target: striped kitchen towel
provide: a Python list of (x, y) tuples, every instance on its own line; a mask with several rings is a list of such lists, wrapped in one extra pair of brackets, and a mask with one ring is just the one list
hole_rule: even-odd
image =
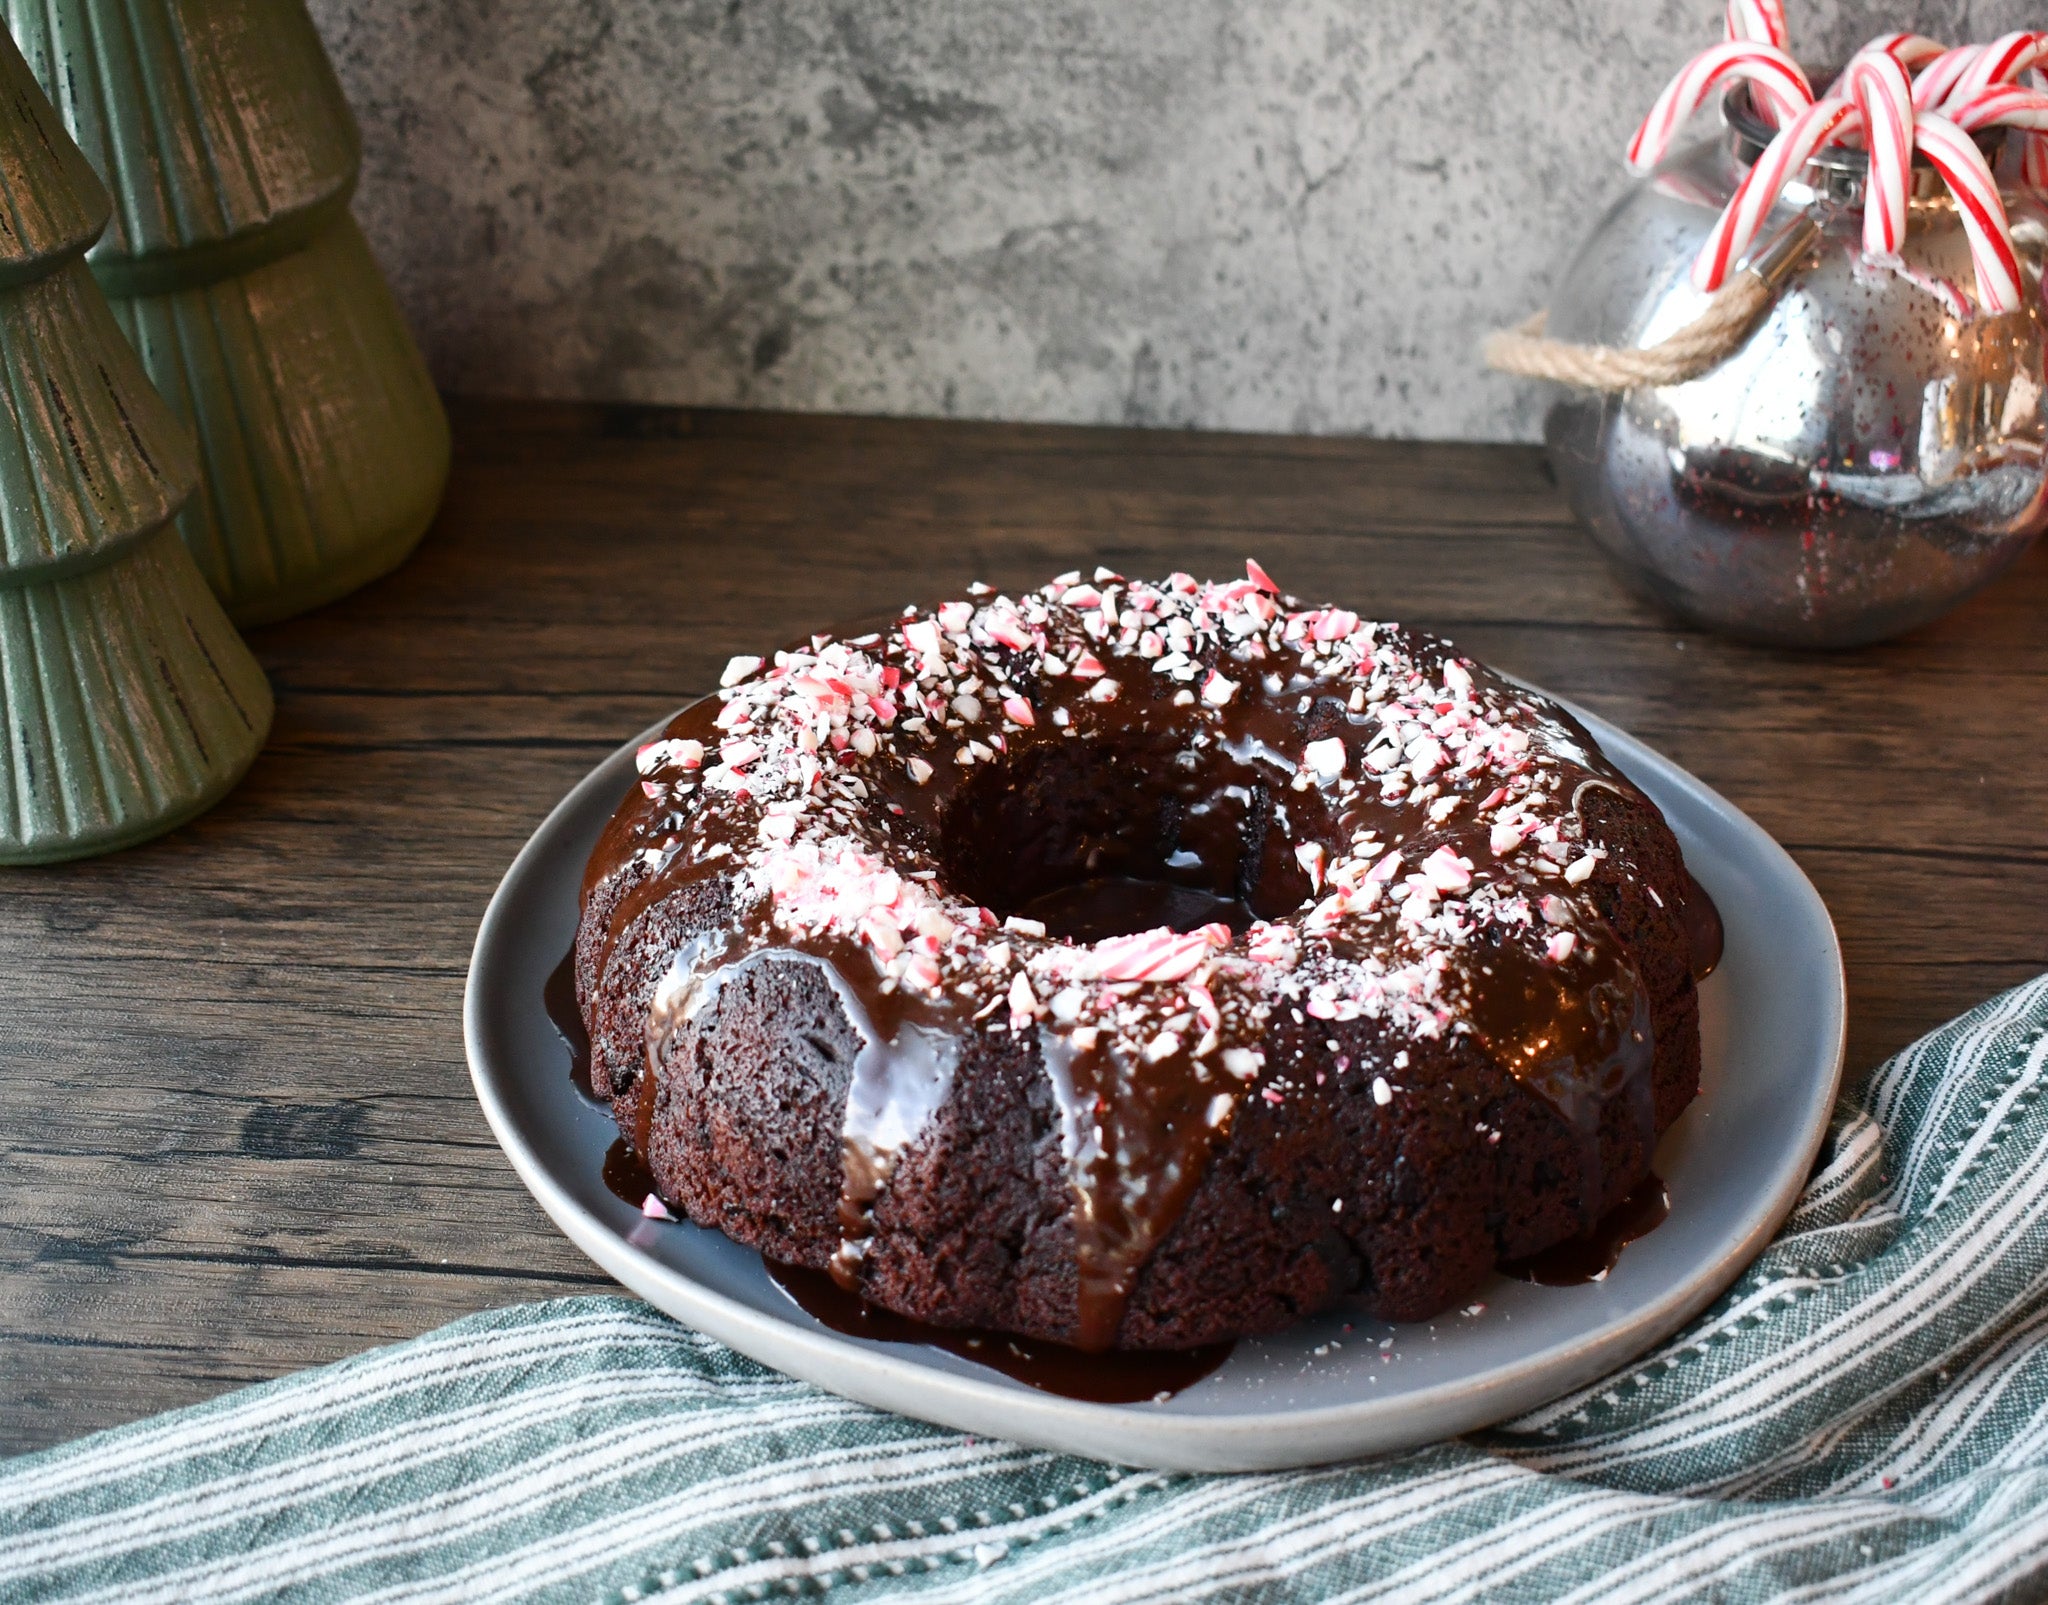
[(1800, 1599), (1971, 1600), (2048, 1595), (2048, 977), (1980, 1007), (1881, 1067), (1839, 1112), (1821, 1165), (1783, 1234), (1725, 1297), (1681, 1336), (1597, 1385), (1478, 1438), (1349, 1465), (1269, 1475), (1173, 1476), (1120, 1470), (888, 1417), (772, 1373), (622, 1297), (568, 1300), (481, 1315), (409, 1343), (0, 1466), (0, 1601), (401, 1600), (741, 1601), (814, 1597), (874, 1602)]

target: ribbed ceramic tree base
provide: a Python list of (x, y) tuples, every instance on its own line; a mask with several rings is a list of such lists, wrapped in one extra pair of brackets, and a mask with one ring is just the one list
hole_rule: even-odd
[(187, 499), (196, 474), (191, 441), (152, 392), (84, 262), (76, 258), (46, 275), (0, 296), (0, 509), (0, 582), (33, 568), (39, 577), (96, 566), (137, 535), (165, 524)]
[(191, 289), (113, 300), (114, 310), (159, 391), (198, 435), (203, 483), (178, 523), (194, 558), (236, 623), (245, 627), (281, 619), (329, 602), (398, 566), (422, 537), (440, 500), (450, 458), (447, 420), (421, 358), (354, 220), (344, 215), (310, 245), (248, 272)]
[(229, 624), (173, 528), (167, 528), (102, 568), (0, 591), (0, 864), (42, 863), (106, 852), (157, 836), (210, 807), (240, 779), (262, 745), (274, 708), (265, 676)]

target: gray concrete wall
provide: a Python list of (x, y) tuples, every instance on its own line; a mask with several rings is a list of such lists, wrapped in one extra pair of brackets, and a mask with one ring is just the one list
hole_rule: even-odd
[[(1718, 34), (1715, 0), (1180, 0), (311, 0), (365, 131), (366, 163), (358, 209), (444, 385), (479, 392), (807, 409), (1452, 438), (1531, 439), (1541, 399), (1476, 367), (1476, 334), (1538, 306), (1561, 257), (1622, 182), (1621, 144), (1670, 71)], [(1911, 26), (1947, 39), (1983, 38), (2040, 17), (2020, 0), (1792, 0), (1799, 53), (1833, 60), (1879, 28)]]

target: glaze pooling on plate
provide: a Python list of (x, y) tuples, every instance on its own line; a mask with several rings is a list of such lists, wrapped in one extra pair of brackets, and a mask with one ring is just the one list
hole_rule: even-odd
[[(820, 634), (769, 659), (734, 658), (717, 697), (690, 707), (638, 755), (639, 782), (590, 859), (585, 897), (619, 880), (591, 974), (644, 913), (695, 884), (718, 881), (731, 918), (679, 946), (653, 994), (644, 1060), (608, 1072), (644, 1153), (663, 1057), (739, 972), (772, 960), (815, 967), (861, 1040), (845, 1108), (840, 1240), (830, 1269), (845, 1288), (861, 1288), (874, 1202), (948, 1096), (964, 1038), (1028, 1038), (1053, 1092), (1070, 1189), (1080, 1346), (1115, 1343), (1135, 1277), (1175, 1223), (1247, 1102), (1368, 1096), (1381, 1107), (1409, 1093), (1411, 1049), (1470, 1035), (1577, 1133), (1576, 1226), (1588, 1230), (1608, 1199), (1600, 1133), (1609, 1108), (1625, 1105), (1642, 1164), (1656, 1138), (1651, 998), (1629, 950), (1593, 897), (1635, 871), (1588, 834), (1581, 799), (1607, 792), (1654, 811), (1565, 712), (1417, 633), (1283, 597), (1255, 564), (1229, 585), (1068, 575), (1016, 599), (987, 591), (849, 638)], [(1272, 1058), (1282, 1020), (1384, 1023), (1372, 1053)], [(1101, 792), (1100, 828), (1060, 833), (1038, 803)], [(1166, 851), (1133, 857), (1132, 842), (1164, 842)]]

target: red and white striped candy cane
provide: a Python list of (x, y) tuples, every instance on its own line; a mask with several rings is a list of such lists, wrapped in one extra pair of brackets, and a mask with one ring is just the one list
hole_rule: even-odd
[(1946, 53), (1947, 48), (1938, 41), (1908, 32), (1894, 32), (1877, 36), (1866, 44), (1857, 54), (1880, 53), (1892, 56), (1909, 69), (1922, 66)]
[(1766, 43), (1782, 50), (1789, 48), (1789, 35), (1782, 0), (1728, 0), (1726, 11), (1726, 38), (1731, 41), (1745, 40)]
[(2014, 84), (1998, 84), (1982, 90), (1950, 108), (1948, 118), (1966, 133), (1973, 133), (1987, 127), (2002, 126), (2048, 131), (2048, 93)]
[(1863, 242), (1866, 253), (1895, 256), (1905, 238), (1915, 124), (1911, 81), (1903, 64), (1888, 52), (1859, 53), (1844, 74), (1845, 91), (1859, 111), (1869, 154), (1864, 203)]
[(1952, 194), (1971, 245), (1981, 306), (1992, 315), (2014, 311), (2022, 304), (2021, 274), (2003, 205), (1988, 165), (1971, 137), (1944, 116), (1923, 111), (1916, 127), (1917, 145), (1942, 176)]
[(2012, 81), (2048, 54), (2048, 32), (2023, 31), (2006, 34), (1984, 47), (1962, 74), (1939, 109), (1945, 112), (1987, 87)]
[[(1956, 109), (1984, 89), (2014, 82), (2048, 56), (2048, 33), (2022, 30), (2006, 34), (1985, 47), (1962, 77), (1941, 109), (1953, 119)], [(2048, 140), (2033, 131), (2022, 135), (2021, 162), (2022, 181), (2034, 189), (2048, 185)]]
[(2021, 177), (2029, 188), (2048, 188), (2048, 91), (2011, 83), (1993, 85), (1951, 106), (1949, 116), (1965, 133), (1974, 133), (1986, 127), (2003, 126), (2020, 130), (2023, 138)]
[(1697, 289), (1710, 293), (1720, 288), (1774, 206), (1784, 186), (1826, 138), (1861, 122), (1854, 103), (1839, 97), (1825, 97), (1808, 108), (1778, 133), (1743, 179), (1694, 263), (1691, 279)]
[[(2020, 169), (2022, 185), (2035, 190), (2048, 190), (2048, 133), (2029, 130), (2021, 134), (2022, 145)], [(2048, 81), (2040, 70), (2031, 70), (2024, 76), (2028, 87), (2038, 90)]]
[(1982, 45), (1965, 45), (1948, 50), (1928, 64), (1914, 81), (1914, 103), (1917, 111), (1939, 110), (1953, 92), (1961, 79), (1984, 50)]
[(1632, 170), (1645, 171), (1662, 160), (1679, 129), (1717, 85), (1747, 79), (1764, 92), (1766, 84), (1779, 103), (1794, 107), (1793, 115), (1812, 103), (1813, 94), (1805, 73), (1791, 57), (1775, 46), (1739, 41), (1715, 45), (1692, 59), (1665, 87), (1629, 144), (1626, 159)]
[[(1860, 56), (1881, 53), (1891, 56), (1911, 71), (1946, 53), (1947, 47), (1925, 36), (1904, 32), (1893, 32), (1876, 36), (1858, 50), (1850, 65)], [(1846, 95), (1847, 67), (1824, 92), (1829, 95)]]
[[(1727, 42), (1765, 45), (1782, 52), (1789, 49), (1789, 37), (1781, 0), (1727, 0), (1725, 35)], [(1759, 111), (1772, 126), (1782, 126), (1813, 100), (1810, 86), (1803, 96), (1793, 97), (1782, 94), (1775, 83), (1758, 82)]]

